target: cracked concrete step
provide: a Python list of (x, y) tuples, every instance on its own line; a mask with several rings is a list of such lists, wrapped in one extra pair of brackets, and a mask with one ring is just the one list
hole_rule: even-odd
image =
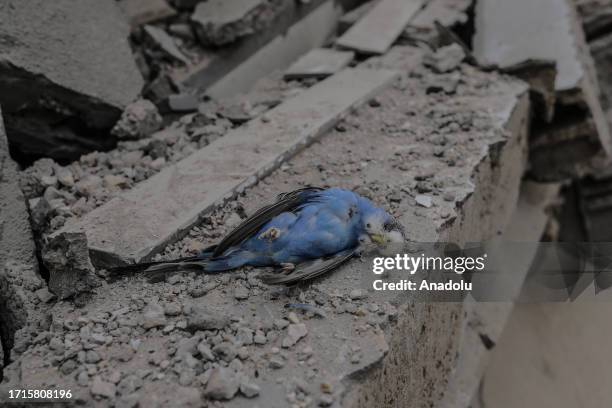
[[(267, 113), (263, 119), (257, 119), (233, 131), (175, 165), (169, 167), (140, 185), (91, 212), (75, 224), (68, 225), (51, 236), (53, 242), (60, 242), (75, 233), (85, 233), (92, 261), (96, 267), (104, 267), (140, 261), (148, 259), (166, 245), (182, 236), (203, 214), (271, 172), (287, 159), (322, 135), (351, 109), (375, 95), (391, 83), (397, 74), (392, 70), (346, 69), (285, 102)], [(56, 271), (51, 271), (50, 283), (52, 287)]]
[[(40, 290), (44, 291), (44, 282), (39, 275), (34, 242), (30, 226), (29, 216), (24, 197), (18, 184), (17, 165), (12, 160), (9, 154), (7, 140), (2, 121), (2, 114), (0, 110), (0, 333), (1, 343), (5, 347), (4, 352), (12, 358), (17, 356), (29, 346), (33, 337), (41, 330), (45, 329), (45, 320), (39, 306), (42, 306), (35, 292)], [(0, 358), (0, 369), (3, 362)]]
[(380, 0), (364, 17), (355, 24), (344, 34), (336, 40), (336, 45), (344, 48), (348, 48), (364, 54), (383, 54), (387, 51), (402, 32), (411, 19), (419, 11), (423, 4), (423, 0)]
[(315, 48), (304, 55), (291, 65), (284, 74), (284, 79), (320, 78), (324, 78), (334, 74), (347, 67), (354, 57), (354, 52), (348, 51), (340, 51), (332, 49), (322, 48)]
[(8, 136), (14, 150), (25, 156), (43, 156), (66, 160), (78, 158), (82, 153), (113, 146), (108, 131), (115, 123), (124, 108), (138, 96), (143, 85), (143, 80), (135, 64), (128, 41), (129, 27), (114, 0), (85, 0), (76, 2), (69, 0), (46, 1), (42, 0), (7, 1), (0, 4), (0, 101), (3, 107)]
[[(531, 155), (532, 166), (531, 173), (534, 178), (541, 180), (559, 180), (580, 174), (589, 169), (598, 156), (612, 153), (610, 130), (599, 100), (599, 88), (591, 57), (587, 49), (583, 31), (578, 21), (573, 5), (566, 0), (547, 0), (536, 3), (528, 0), (521, 0), (509, 2), (501, 0), (483, 0), (476, 5), (476, 33), (474, 39), (474, 54), (481, 63), (498, 65), (503, 68), (532, 59), (549, 59), (557, 62), (557, 75), (555, 85), (557, 93), (557, 108), (561, 116), (550, 125), (544, 125), (536, 129), (532, 138), (534, 146)], [(577, 125), (592, 123), (593, 138), (590, 133), (576, 132)]]

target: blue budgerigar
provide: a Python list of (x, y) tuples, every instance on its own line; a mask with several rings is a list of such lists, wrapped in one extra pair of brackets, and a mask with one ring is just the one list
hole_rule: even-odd
[(287, 193), (280, 194), (276, 202), (260, 209), (234, 229), (219, 244), (209, 247), (196, 257), (134, 265), (116, 269), (119, 275), (128, 270), (145, 269), (149, 272), (165, 272), (173, 270), (197, 270), (210, 274), (224, 272), (244, 266), (265, 267), (279, 267), (279, 272), (265, 275), (264, 280), (271, 284), (290, 284), (312, 279), (330, 271), (349, 259), (366, 246), (373, 245), (383, 249), (406, 241), (403, 227), (390, 215), (367, 199), (353, 192), (337, 188), (324, 189), (313, 187), (307, 187)]

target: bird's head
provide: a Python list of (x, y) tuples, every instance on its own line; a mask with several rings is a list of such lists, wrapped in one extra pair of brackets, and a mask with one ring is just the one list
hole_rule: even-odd
[(369, 239), (379, 247), (386, 248), (393, 246), (398, 246), (405, 243), (406, 239), (403, 227), (396, 219), (382, 209), (376, 208), (372, 211), (370, 211), (365, 214), (362, 219), (363, 223), (363, 228)]

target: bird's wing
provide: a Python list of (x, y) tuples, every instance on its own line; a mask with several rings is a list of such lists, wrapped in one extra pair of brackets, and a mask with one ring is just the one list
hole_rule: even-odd
[(261, 208), (239, 225), (224, 238), (216, 247), (212, 255), (213, 257), (217, 257), (221, 255), (228, 249), (240, 243), (249, 238), (255, 233), (259, 231), (262, 226), (276, 216), (284, 212), (293, 211), (307, 202), (310, 197), (315, 193), (324, 190), (318, 187), (306, 187), (289, 192), (280, 194), (275, 203)]
[(337, 253), (329, 257), (311, 261), (304, 262), (297, 265), (295, 269), (291, 271), (283, 273), (274, 273), (262, 275), (260, 277), (264, 283), (272, 285), (281, 284), (289, 285), (310, 280), (325, 274), (333, 270), (348, 260), (355, 255), (357, 248), (352, 248)]

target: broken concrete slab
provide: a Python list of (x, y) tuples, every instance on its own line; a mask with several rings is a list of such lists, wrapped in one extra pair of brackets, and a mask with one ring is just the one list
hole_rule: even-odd
[(0, 102), (3, 106), (8, 136), (13, 150), (25, 156), (51, 156), (63, 160), (78, 158), (82, 152), (111, 147), (113, 141), (107, 134), (125, 107), (138, 96), (143, 85), (143, 80), (136, 66), (128, 43), (129, 27), (114, 0), (55, 1), (25, 0), (0, 5), (0, 38), (4, 39), (0, 45)]
[(119, 5), (126, 15), (133, 29), (134, 28), (146, 24), (169, 18), (174, 16), (178, 13), (170, 6), (166, 0), (120, 0)]
[(408, 1), (398, 0), (380, 0), (364, 17), (339, 38), (335, 42), (337, 46), (352, 49), (358, 52), (368, 54), (381, 54), (385, 53), (399, 36), (409, 22), (420, 9), (423, 4), (423, 0), (412, 0)]
[(262, 28), (266, 18), (266, 10), (268, 10), (270, 4), (263, 0), (208, 0), (197, 5), (191, 17), (192, 22), (196, 25), (196, 32), (200, 41), (206, 45), (210, 45), (221, 46), (235, 41), (239, 38), (254, 33)]
[(207, 56), (195, 65), (182, 69), (176, 69), (169, 74), (173, 82), (180, 90), (195, 89), (204, 90), (213, 98), (220, 99), (249, 91), (254, 82), (274, 71), (286, 69), (292, 62), (311, 49), (322, 46), (335, 31), (338, 19), (342, 9), (336, 2), (329, 0), (315, 0), (306, 5), (293, 2), (282, 2), (283, 9), (278, 12), (276, 18), (277, 22), (267, 29), (245, 38), (233, 45)]
[(357, 7), (350, 11), (342, 15), (338, 21), (338, 34), (340, 35), (345, 32), (358, 21), (367, 14), (378, 1), (379, 0), (370, 0)]
[(2, 123), (0, 111), (0, 312), (0, 339), (6, 357), (15, 357), (22, 353), (30, 344), (33, 337), (48, 327), (48, 321), (45, 314), (40, 309), (35, 291), (44, 287), (44, 282), (39, 273), (34, 244), (25, 198), (19, 186), (17, 165), (12, 160), (9, 154), (7, 139)]
[(340, 51), (332, 49), (322, 48), (315, 48), (310, 51), (301, 57), (294, 63), (290, 66), (284, 74), (284, 79), (324, 78), (334, 74), (346, 67), (353, 59), (355, 54), (351, 51)]
[(370, 98), (390, 83), (397, 76), (393, 71), (383, 70), (348, 69), (305, 91), (268, 112), (265, 121), (253, 121), (215, 141), (205, 148), (163, 171), (131, 190), (89, 213), (79, 221), (53, 234), (51, 238), (60, 240), (74, 232), (85, 232), (92, 263), (98, 268), (120, 265), (149, 259), (164, 246), (180, 237), (207, 211), (253, 184), (279, 166), (283, 162), (317, 138), (331, 127), (352, 108)]
[[(589, 166), (599, 152), (607, 154), (612, 153), (612, 142), (609, 125), (606, 120), (599, 99), (599, 89), (591, 57), (587, 50), (583, 32), (578, 21), (574, 8), (567, 0), (547, 0), (536, 5), (528, 0), (505, 2), (497, 0), (487, 0), (478, 3), (476, 7), (476, 33), (474, 39), (474, 54), (481, 63), (492, 63), (503, 68), (531, 59), (547, 59), (556, 61), (557, 73), (555, 87), (557, 94), (557, 105), (564, 113), (562, 118), (551, 126), (555, 127), (554, 131), (544, 126), (534, 132), (533, 140), (543, 151), (542, 159), (565, 164), (562, 174), (545, 171), (541, 173), (532, 172), (534, 177), (539, 180), (558, 180), (568, 175), (579, 174), (580, 169)], [(591, 135), (575, 134), (570, 130), (580, 122), (589, 122), (595, 125), (598, 148), (582, 150), (582, 155), (574, 154), (569, 161), (567, 157), (554, 157), (555, 151), (561, 152), (574, 143), (579, 147), (585, 144), (591, 144)], [(555, 130), (566, 125), (569, 129), (563, 132), (564, 139), (555, 137)], [(546, 169), (546, 162), (538, 164), (538, 169)], [(546, 154), (547, 144), (550, 149), (550, 154)], [(577, 148), (574, 153), (581, 151)]]
[(601, 91), (600, 94), (600, 101), (609, 126), (612, 127), (612, 78), (610, 75), (610, 69), (612, 69), (612, 33), (596, 39), (589, 44), (594, 61), (595, 68)]
[(173, 38), (164, 30), (155, 26), (149, 25), (144, 25), (144, 31), (149, 37), (156, 45), (160, 49), (169, 56), (185, 64), (189, 64), (190, 62), (188, 58), (183, 54), (176, 44)]

